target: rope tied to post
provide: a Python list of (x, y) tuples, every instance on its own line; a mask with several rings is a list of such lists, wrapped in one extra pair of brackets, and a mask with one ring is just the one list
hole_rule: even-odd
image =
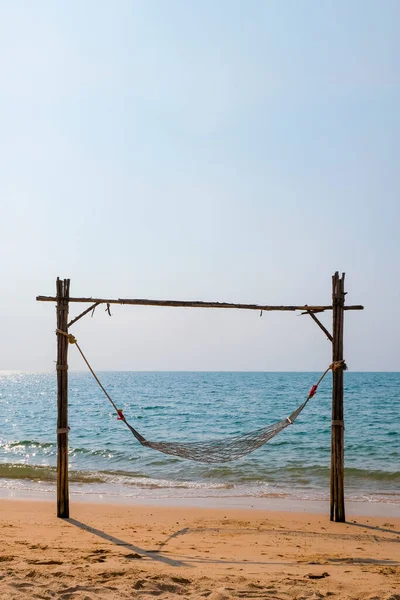
[(56, 334), (61, 335), (67, 337), (70, 344), (74, 344), (77, 348), (93, 376), (108, 399), (112, 405), (114, 409), (117, 414), (117, 420), (120, 420), (126, 422), (125, 416), (123, 414), (122, 409), (118, 409), (116, 405), (106, 390), (103, 386), (95, 373), (92, 368), (83, 352), (80, 347), (75, 336), (64, 331), (56, 328)]
[(70, 334), (69, 333), (59, 329), (56, 329), (56, 334), (60, 334), (63, 335), (68, 338), (69, 343), (72, 344), (77, 344), (77, 341), (74, 335)]
[[(344, 360), (342, 360), (338, 361), (332, 362), (322, 375), (318, 381), (317, 384), (313, 385), (310, 390), (307, 399), (307, 401), (313, 397), (316, 393), (318, 389), (318, 387), (326, 375), (330, 370), (334, 371), (341, 370), (339, 369), (347, 370), (347, 366)], [(290, 424), (292, 424), (289, 418), (288, 419)]]
[(345, 360), (340, 360), (332, 363), (331, 366), (332, 371), (336, 371), (342, 369), (345, 371), (348, 368), (345, 362)]

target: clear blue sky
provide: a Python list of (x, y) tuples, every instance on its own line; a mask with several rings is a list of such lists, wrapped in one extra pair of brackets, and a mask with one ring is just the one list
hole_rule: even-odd
[[(0, 3), (0, 239), (1, 311), (0, 370), (53, 370), (55, 357), (54, 306), (35, 302), (36, 294), (53, 295), (56, 276), (70, 277), (72, 295), (220, 300), (277, 304), (330, 303), (332, 274), (336, 269), (347, 272), (347, 303), (365, 304), (365, 312), (346, 314), (346, 357), (351, 370), (399, 370), (400, 242), (399, 162), (400, 4), (397, 0), (269, 0), (235, 0), (47, 1), (13, 0)], [(257, 313), (116, 307), (112, 320), (101, 310), (75, 327), (74, 331), (97, 369), (323, 370), (330, 361), (330, 345), (311, 319), (290, 314), (265, 314), (261, 320)], [(82, 363), (71, 348), (71, 367), (81, 369)]]

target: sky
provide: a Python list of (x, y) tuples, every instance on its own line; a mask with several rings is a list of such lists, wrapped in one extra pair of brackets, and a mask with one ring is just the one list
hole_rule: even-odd
[[(364, 304), (365, 310), (345, 314), (345, 355), (350, 371), (398, 371), (400, 362), (399, 192), (400, 88), (399, 0), (204, 0), (197, 2), (186, 0), (69, 0), (0, 0), (0, 249), (1, 253), (0, 370), (51, 371), (56, 367), (55, 304), (36, 302), (36, 295), (55, 295), (55, 278), (70, 278), (72, 296), (204, 300), (268, 304), (331, 304), (331, 275), (336, 271), (346, 272), (347, 304)], [(111, 319), (101, 307), (71, 329), (96, 370), (186, 370), (323, 371), (331, 361), (331, 345), (310, 318), (292, 313), (265, 313), (261, 318), (256, 312), (114, 306)], [(85, 368), (75, 348), (70, 349), (71, 369)], [(71, 306), (71, 318), (86, 307)], [(330, 312), (320, 318), (331, 329)]]

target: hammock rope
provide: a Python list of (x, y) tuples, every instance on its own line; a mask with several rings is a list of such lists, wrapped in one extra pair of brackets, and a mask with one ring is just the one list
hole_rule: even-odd
[(213, 463), (228, 462), (242, 457), (252, 452), (266, 443), (288, 426), (292, 425), (309, 401), (316, 393), (320, 384), (330, 370), (347, 369), (344, 360), (332, 363), (323, 373), (316, 384), (312, 386), (304, 402), (289, 416), (282, 420), (266, 427), (260, 428), (250, 432), (213, 441), (180, 442), (150, 441), (145, 438), (133, 427), (129, 423), (125, 417), (122, 410), (118, 408), (100, 381), (87, 359), (74, 336), (58, 329), (56, 333), (67, 337), (70, 343), (75, 345), (94, 378), (115, 410), (118, 419), (124, 422), (134, 436), (142, 446), (154, 449), (163, 453), (203, 463)]

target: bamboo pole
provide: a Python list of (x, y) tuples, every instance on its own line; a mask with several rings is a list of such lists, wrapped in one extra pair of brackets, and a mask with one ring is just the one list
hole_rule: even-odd
[[(68, 460), (68, 338), (63, 335), (58, 335), (57, 338), (57, 403), (58, 407), (57, 430), (57, 517), (62, 518), (69, 518), (69, 512)], [(69, 294), (70, 284), (70, 279), (61, 280), (57, 277), (57, 305), (56, 309), (57, 313), (57, 329), (67, 332), (68, 328)]]
[[(331, 468), (330, 491), (330, 521), (345, 522), (344, 485), (344, 405), (343, 401), (344, 395), (343, 375), (344, 367), (332, 371), (333, 386), (332, 391), (332, 422), (331, 445)], [(332, 353), (332, 363), (343, 361), (344, 303), (345, 299), (344, 284), (345, 274), (340, 278), (337, 271), (332, 279), (333, 330)]]

